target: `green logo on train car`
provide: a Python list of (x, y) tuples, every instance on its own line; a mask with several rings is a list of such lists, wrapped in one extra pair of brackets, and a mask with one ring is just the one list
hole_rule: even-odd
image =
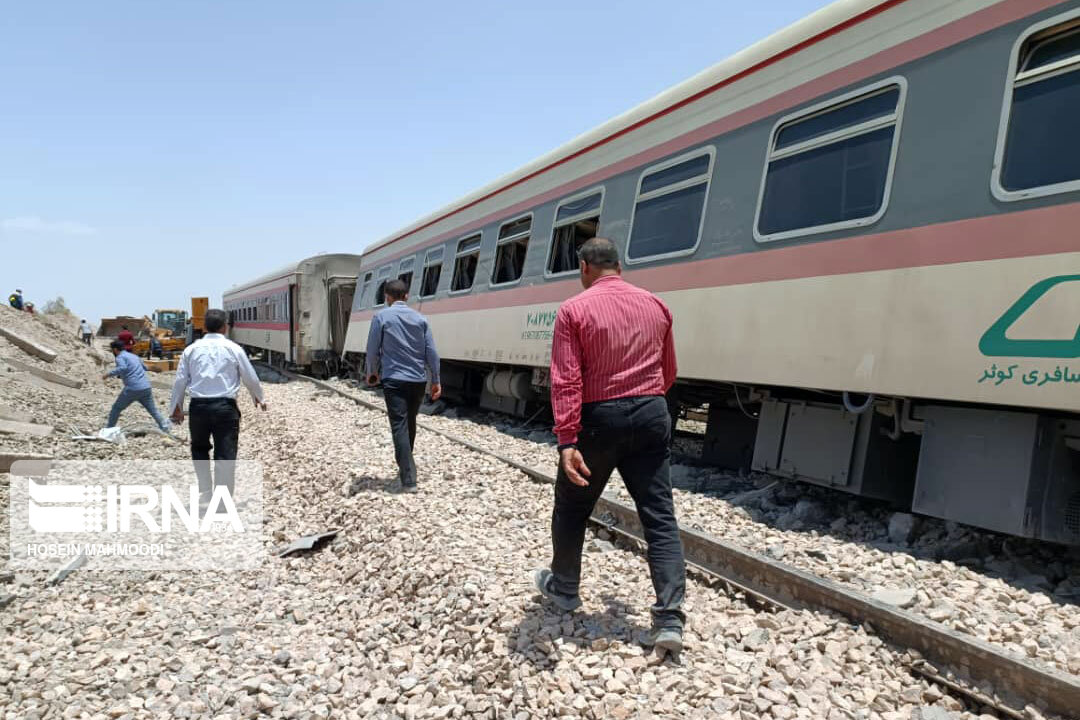
[(1008, 329), (1042, 297), (1053, 288), (1061, 284), (1071, 282), (1080, 282), (1080, 275), (1062, 275), (1041, 280), (1033, 285), (994, 323), (984, 333), (979, 343), (980, 352), (986, 356), (997, 357), (1080, 358), (1080, 324), (1078, 324), (1075, 336), (1070, 339), (1011, 339), (1006, 336)]

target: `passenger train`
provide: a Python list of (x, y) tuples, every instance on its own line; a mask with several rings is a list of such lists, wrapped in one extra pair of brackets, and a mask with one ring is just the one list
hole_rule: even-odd
[(223, 309), (229, 314), (230, 338), (251, 352), (260, 353), (268, 363), (305, 370), (319, 377), (327, 377), (339, 371), (361, 257), (348, 254), (320, 254), (300, 261), (230, 289), (223, 294)]
[[(560, 302), (580, 291), (575, 250), (588, 238), (601, 234), (619, 245), (626, 279), (659, 294), (673, 311), (680, 376), (671, 399), (680, 405), (709, 405), (705, 456), (720, 465), (743, 467), (882, 499), (921, 513), (1022, 536), (1080, 544), (1080, 71), (1080, 0), (841, 0), (364, 250), (344, 350), (352, 365), (361, 362), (371, 317), (383, 306), (383, 285), (394, 276), (409, 282), (411, 302), (429, 318), (443, 361), (443, 388), (492, 408), (521, 413), (546, 396), (553, 321)], [(285, 287), (275, 278), (259, 287)]]

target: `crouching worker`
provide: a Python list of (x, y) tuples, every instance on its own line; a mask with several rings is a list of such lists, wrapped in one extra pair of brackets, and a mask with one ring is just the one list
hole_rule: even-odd
[(110, 343), (110, 348), (115, 358), (116, 368), (103, 375), (103, 379), (110, 377), (120, 377), (123, 381), (124, 385), (109, 414), (106, 427), (114, 428), (120, 415), (132, 402), (138, 402), (146, 409), (161, 430), (168, 432), (171, 427), (169, 422), (163, 418), (154, 403), (151, 386), (141, 360), (126, 349), (123, 341), (115, 340)]

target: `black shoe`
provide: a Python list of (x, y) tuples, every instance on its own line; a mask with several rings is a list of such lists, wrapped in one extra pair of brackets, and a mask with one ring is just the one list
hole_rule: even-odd
[(553, 574), (549, 569), (541, 569), (534, 572), (534, 583), (537, 590), (546, 598), (552, 602), (561, 609), (567, 612), (571, 612), (581, 607), (582, 603), (578, 596), (569, 596), (559, 593), (552, 588)]
[(418, 488), (417, 484), (414, 483), (410, 484), (402, 484), (401, 488), (401, 492), (406, 493), (418, 493)]

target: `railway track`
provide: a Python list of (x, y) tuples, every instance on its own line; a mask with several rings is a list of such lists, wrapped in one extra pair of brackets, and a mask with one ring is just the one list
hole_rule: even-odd
[[(1024, 658), (1005, 653), (985, 641), (960, 633), (912, 613), (877, 601), (831, 581), (778, 562), (697, 530), (680, 528), (687, 562), (693, 571), (703, 573), (727, 585), (733, 591), (744, 595), (748, 602), (764, 608), (803, 608), (832, 611), (895, 644), (915, 651), (925, 659), (908, 668), (954, 694), (997, 710), (1001, 715), (1018, 719), (1033, 717), (1024, 709), (1028, 704), (1065, 717), (1080, 717), (1080, 680), (1058, 670), (1042, 667)], [(594, 524), (632, 543), (645, 544), (635, 507), (602, 495), (591, 518)], [(481, 453), (518, 470), (534, 481), (553, 484), (555, 477), (421, 421), (417, 424), (474, 452)], [(378, 412), (385, 412), (382, 407), (323, 381), (273, 368), (287, 377), (308, 382)], [(974, 688), (988, 682), (994, 689), (994, 697)]]

